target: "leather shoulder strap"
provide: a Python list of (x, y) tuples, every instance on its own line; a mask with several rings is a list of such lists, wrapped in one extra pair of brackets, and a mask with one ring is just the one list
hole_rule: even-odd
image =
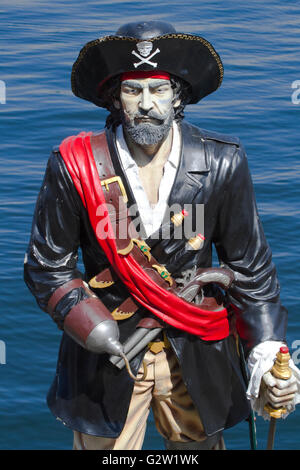
[(171, 277), (167, 270), (151, 255), (150, 249), (144, 241), (139, 238), (134, 225), (129, 215), (127, 205), (126, 207), (127, 198), (121, 177), (116, 175), (108, 147), (105, 132), (91, 136), (91, 145), (99, 176), (102, 185), (108, 211), (108, 215), (114, 226), (116, 238), (116, 243), (119, 254), (126, 254), (130, 253), (135, 260), (157, 284), (165, 288), (172, 290), (176, 287), (176, 283)]
[(129, 216), (128, 209), (126, 204), (127, 200), (126, 192), (121, 177), (116, 175), (107, 143), (105, 132), (104, 131), (100, 133), (92, 135), (90, 141), (99, 177), (103, 190), (109, 217), (114, 229), (116, 237), (116, 241), (118, 252), (126, 254), (126, 250), (129, 246), (131, 242), (131, 238), (137, 238), (135, 227)]
[(105, 131), (100, 132), (100, 133), (92, 135), (90, 140), (93, 153), (97, 167), (99, 177), (101, 181), (110, 177), (115, 176), (115, 172), (114, 168), (107, 143)]

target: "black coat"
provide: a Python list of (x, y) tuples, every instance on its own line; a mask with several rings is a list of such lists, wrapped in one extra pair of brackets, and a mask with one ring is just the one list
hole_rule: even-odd
[[(259, 342), (267, 340), (285, 340), (287, 311), (281, 306), (276, 272), (257, 212), (251, 179), (244, 151), (238, 139), (201, 130), (187, 123), (181, 123), (182, 152), (179, 166), (169, 199), (169, 205), (204, 204), (205, 243), (202, 249), (178, 257), (178, 253), (187, 240), (173, 239), (148, 239), (152, 254), (175, 277), (194, 266), (207, 267), (212, 265), (212, 248), (214, 244), (221, 264), (235, 272), (235, 282), (226, 299), (241, 311), (236, 318), (237, 326), (246, 354)], [(44, 310), (53, 291), (69, 280), (80, 277), (88, 280), (108, 266), (107, 259), (98, 244), (84, 207), (58, 150), (54, 150), (49, 160), (44, 180), (37, 202), (25, 268), (25, 281), (35, 297), (40, 307)], [(124, 369), (120, 371), (108, 362), (107, 356), (88, 352), (63, 333), (55, 377), (48, 394), (48, 404), (53, 414), (74, 430), (105, 437), (117, 437), (123, 428), (134, 383)], [(242, 376), (235, 338), (231, 335), (223, 341), (206, 342), (192, 335), (168, 326), (166, 332), (181, 366), (183, 379), (201, 417), (207, 436), (234, 425), (249, 415), (249, 404), (245, 395), (246, 386)], [(56, 308), (53, 317), (59, 327), (63, 330), (63, 321), (69, 310), (86, 296), (82, 288), (73, 290), (61, 299)], [(118, 281), (112, 286), (97, 293), (105, 305), (112, 311), (128, 297), (128, 290)], [(122, 177), (131, 206), (135, 201), (119, 161), (112, 131), (107, 131), (108, 143), (117, 174)], [(121, 343), (131, 334), (145, 312), (142, 307), (133, 317), (119, 322)], [(80, 246), (86, 274), (81, 274), (76, 268)], [(130, 362), (133, 372), (137, 372), (143, 353)]]

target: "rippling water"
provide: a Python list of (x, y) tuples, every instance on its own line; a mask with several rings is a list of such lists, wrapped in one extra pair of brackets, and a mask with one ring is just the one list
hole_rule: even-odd
[[(187, 107), (186, 118), (200, 127), (239, 136), (246, 148), (256, 190), (258, 205), (266, 234), (272, 248), (282, 289), (282, 301), (289, 311), (288, 341), (291, 348), (300, 337), (299, 303), (297, 296), (299, 285), (299, 172), (299, 128), (300, 106), (292, 103), (292, 83), (300, 78), (300, 7), (298, 1), (254, 0), (246, 4), (236, 1), (117, 1), (76, 1), (0, 0), (1, 33), (0, 79), (6, 83), (6, 104), (0, 104), (1, 148), (0, 152), (1, 172), (0, 231), (1, 295), (0, 339), (6, 347), (6, 365), (0, 360), (0, 449), (69, 449), (72, 445), (72, 434), (53, 418), (45, 404), (45, 397), (55, 369), (60, 334), (47, 316), (39, 310), (22, 280), (23, 257), (28, 241), (34, 205), (50, 150), (66, 136), (80, 131), (102, 129), (106, 115), (105, 111), (74, 97), (70, 90), (70, 69), (81, 47), (88, 41), (113, 32), (123, 23), (143, 19), (161, 19), (173, 23), (178, 31), (202, 35), (211, 41), (221, 56), (225, 67), (224, 81), (220, 89), (197, 105)], [(299, 409), (278, 425), (276, 448), (299, 449)], [(241, 423), (224, 434), (229, 449), (249, 449), (247, 423)], [(144, 449), (163, 449), (162, 443), (150, 419)], [(257, 418), (258, 448), (265, 448), (267, 427), (263, 419)]]

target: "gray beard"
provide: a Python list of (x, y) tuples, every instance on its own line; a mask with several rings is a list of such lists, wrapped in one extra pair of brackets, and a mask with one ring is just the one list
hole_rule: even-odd
[[(172, 126), (174, 118), (174, 109), (172, 109), (170, 113), (166, 116), (160, 116), (159, 120), (162, 120), (162, 124), (156, 125), (155, 124), (142, 122), (143, 123), (136, 124), (132, 121), (129, 122), (124, 119), (124, 116), (122, 112), (122, 124), (125, 130), (129, 136), (137, 145), (144, 146), (155, 145), (164, 139), (168, 134)], [(151, 115), (151, 111), (148, 115), (150, 117), (157, 118), (157, 116)]]

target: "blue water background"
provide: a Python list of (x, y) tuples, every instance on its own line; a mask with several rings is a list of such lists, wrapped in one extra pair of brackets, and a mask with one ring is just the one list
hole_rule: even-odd
[[(242, 2), (189, 0), (183, 1), (69, 1), (0, 0), (1, 29), (0, 78), (6, 85), (6, 104), (0, 104), (1, 136), (1, 174), (0, 178), (1, 198), (0, 216), (1, 220), (0, 258), (1, 266), (1, 292), (0, 339), (6, 347), (6, 364), (0, 364), (0, 449), (71, 449), (72, 433), (52, 417), (46, 405), (45, 398), (55, 370), (60, 333), (49, 317), (39, 309), (23, 282), (22, 264), (29, 237), (34, 206), (50, 151), (65, 137), (83, 130), (100, 130), (103, 126), (107, 112), (73, 96), (70, 89), (70, 71), (80, 49), (86, 42), (115, 31), (123, 23), (134, 20), (159, 19), (172, 22), (178, 31), (202, 35), (213, 43), (223, 60), (225, 71), (223, 84), (219, 90), (196, 105), (186, 107), (186, 119), (201, 127), (240, 137), (246, 149), (256, 191), (258, 206), (267, 237), (272, 249), (282, 289), (282, 301), (289, 311), (288, 341), (295, 358), (299, 360), (300, 324), (298, 295), (300, 250), (299, 195), (299, 130), (300, 104), (292, 104), (293, 82), (300, 79), (300, 6), (298, 1), (271, 0)], [(300, 449), (300, 408), (278, 425), (275, 447), (279, 449)], [(248, 428), (244, 422), (224, 433), (228, 449), (249, 449)], [(150, 417), (144, 449), (163, 449), (163, 444)], [(257, 418), (258, 447), (262, 450), (266, 446), (267, 425), (261, 418)]]

